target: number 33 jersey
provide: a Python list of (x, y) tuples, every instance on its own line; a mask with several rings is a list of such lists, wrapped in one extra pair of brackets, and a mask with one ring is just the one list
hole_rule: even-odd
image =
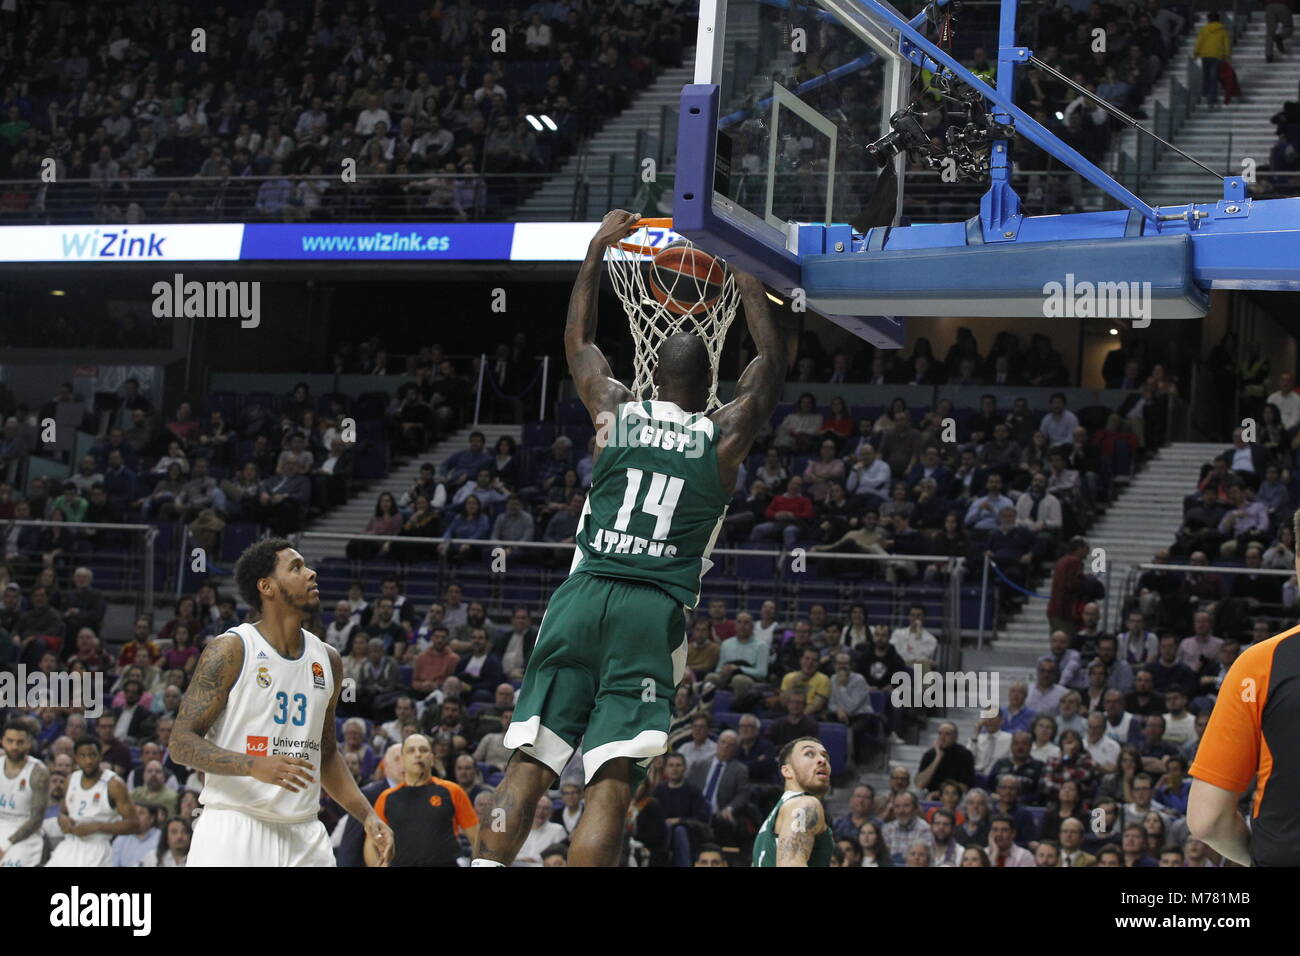
[(286, 659), (265, 639), (252, 622), (231, 629), (243, 642), (243, 666), (229, 693), (226, 707), (207, 734), (207, 739), (221, 748), (253, 756), (289, 755), (307, 760), (316, 768), (308, 773), (314, 781), (296, 793), (251, 777), (207, 774), (200, 801), (204, 808), (234, 809), (269, 823), (293, 823), (313, 820), (319, 815), (322, 727), (335, 686), (326, 644), (303, 629), (303, 652), (297, 660)]
[(648, 401), (619, 404), (613, 419), (597, 429), (597, 444), (602, 447), (592, 471), (592, 485), (575, 534), (576, 550), (572, 571), (640, 581), (661, 587), (689, 609), (698, 605), (701, 578), (714, 564), (709, 558), (727, 510), (730, 492), (722, 487), (718, 468), (715, 424), (702, 413), (688, 413), (672, 402)]

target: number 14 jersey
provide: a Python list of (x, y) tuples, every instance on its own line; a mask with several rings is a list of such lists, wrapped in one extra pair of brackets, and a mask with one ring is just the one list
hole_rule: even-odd
[(674, 403), (649, 400), (618, 405), (613, 421), (599, 428), (597, 442), (603, 447), (592, 471), (592, 486), (575, 534), (577, 548), (571, 570), (650, 583), (663, 589), (689, 609), (698, 605), (701, 579), (714, 563), (709, 559), (726, 513), (731, 491), (722, 487), (718, 469), (715, 424), (702, 413), (687, 413)]

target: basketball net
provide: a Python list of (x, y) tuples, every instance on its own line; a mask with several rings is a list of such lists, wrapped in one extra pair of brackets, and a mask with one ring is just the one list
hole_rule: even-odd
[(635, 231), (624, 240), (609, 247), (605, 256), (612, 284), (625, 309), (635, 344), (633, 394), (640, 399), (658, 397), (652, 376), (660, 346), (670, 336), (680, 331), (693, 332), (701, 338), (709, 355), (711, 371), (706, 412), (710, 412), (722, 405), (717, 395), (719, 362), (726, 335), (739, 307), (740, 295), (731, 271), (727, 269), (721, 291), (712, 302), (708, 301), (709, 292), (704, 282), (682, 274), (671, 290), (672, 299), (681, 306), (688, 307), (689, 314), (680, 314), (656, 299), (647, 287), (647, 275), (650, 263), (657, 250), (652, 244), (650, 232), (671, 229), (672, 219), (640, 219)]

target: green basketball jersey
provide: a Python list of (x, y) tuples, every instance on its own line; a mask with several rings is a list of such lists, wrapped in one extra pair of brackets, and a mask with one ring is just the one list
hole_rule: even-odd
[(689, 609), (698, 605), (701, 578), (714, 563), (709, 559), (727, 509), (730, 492), (722, 487), (718, 469), (715, 426), (703, 413), (687, 413), (673, 403), (649, 400), (618, 405), (613, 422), (600, 430), (597, 441), (604, 443), (592, 471), (592, 484), (575, 536), (577, 547), (572, 570), (645, 582), (662, 588)]
[[(803, 795), (803, 791), (784, 791), (756, 836), (752, 852), (752, 865), (756, 867), (775, 867), (777, 859), (777, 836), (775, 830), (778, 815), (785, 802), (797, 796)], [(808, 867), (829, 867), (834, 845), (834, 840), (829, 826), (814, 838), (814, 844), (808, 860)]]

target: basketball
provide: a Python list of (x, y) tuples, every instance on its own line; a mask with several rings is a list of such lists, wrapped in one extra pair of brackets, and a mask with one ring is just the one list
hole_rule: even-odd
[(702, 313), (711, 307), (722, 293), (727, 269), (721, 261), (694, 247), (686, 240), (680, 239), (667, 246), (655, 255), (649, 270), (649, 283), (652, 294), (667, 310), (680, 315), (694, 315)]

